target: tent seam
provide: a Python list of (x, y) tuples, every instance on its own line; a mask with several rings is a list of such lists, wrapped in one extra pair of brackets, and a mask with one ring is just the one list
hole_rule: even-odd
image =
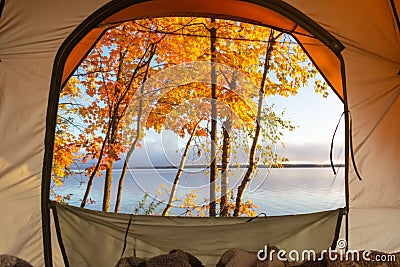
[(5, 4), (5, 0), (1, 0), (0, 3), (0, 17), (1, 19), (4, 8)]
[(393, 1), (395, 0), (390, 0), (390, 2), (392, 10), (395, 20), (396, 23), (399, 31), (400, 33), (400, 18), (399, 18), (395, 2)]

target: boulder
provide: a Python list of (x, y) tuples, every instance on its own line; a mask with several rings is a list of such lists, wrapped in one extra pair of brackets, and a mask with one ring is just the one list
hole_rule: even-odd
[(192, 255), (181, 250), (173, 250), (168, 254), (164, 254), (147, 259), (145, 258), (131, 257), (127, 257), (121, 258), (115, 267), (175, 267), (204, 267), (202, 263), (198, 259)]
[(3, 267), (33, 267), (31, 264), (22, 259), (18, 258), (18, 257), (6, 254), (1, 254), (0, 257), (0, 266)]

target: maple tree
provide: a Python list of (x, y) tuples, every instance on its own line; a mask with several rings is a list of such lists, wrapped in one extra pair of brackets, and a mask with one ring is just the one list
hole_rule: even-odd
[(83, 162), (89, 159), (96, 162), (87, 168), (88, 182), (84, 197), (81, 203), (81, 208), (86, 205), (94, 177), (105, 171), (104, 193), (103, 200), (103, 210), (108, 211), (110, 207), (110, 196), (112, 181), (113, 165), (116, 160), (120, 160), (121, 153), (126, 150), (123, 139), (134, 140), (129, 147), (130, 152), (136, 147), (139, 136), (140, 127), (124, 127), (126, 123), (130, 123), (133, 117), (139, 117), (136, 121), (140, 120), (140, 109), (135, 113), (127, 113), (133, 101), (142, 101), (136, 97), (141, 84), (149, 74), (150, 63), (155, 54), (157, 44), (163, 36), (149, 34), (145, 39), (140, 35), (132, 34), (135, 30), (133, 24), (124, 24), (107, 32), (83, 62), (78, 70), (79, 86), (85, 90), (86, 101), (81, 106), (78, 112), (85, 120), (85, 129), (80, 135), (80, 141), (84, 146), (85, 154), (83, 158)]
[[(291, 122), (284, 119), (284, 114), (274, 113), (273, 106), (264, 104), (270, 95), (292, 96), (311, 81), (315, 83), (315, 91), (326, 97), (327, 85), (317, 77), (318, 73), (301, 48), (290, 36), (264, 27), (241, 22), (210, 18), (171, 17), (146, 19), (123, 23), (108, 30), (82, 63), (73, 77), (62, 91), (61, 100), (81, 98), (79, 105), (59, 105), (60, 115), (67, 114), (81, 118), (83, 124), (71, 132), (72, 124), (59, 119), (58, 127), (63, 130), (56, 133), (53, 163), (53, 180), (56, 185), (62, 185), (62, 179), (73, 162), (80, 160), (89, 163), (86, 172), (88, 183), (81, 204), (83, 208), (89, 200), (89, 194), (95, 177), (104, 175), (103, 211), (109, 211), (114, 162), (124, 161), (118, 185), (115, 212), (119, 211), (122, 195), (122, 190), (130, 158), (145, 136), (147, 130), (152, 129), (159, 133), (164, 130), (172, 131), (182, 138), (186, 138), (186, 144), (163, 214), (167, 215), (174, 204), (179, 182), (192, 141), (196, 139), (201, 145), (197, 148), (209, 157), (209, 198), (206, 204), (196, 205), (197, 194), (193, 192), (184, 196), (182, 208), (189, 214), (204, 214), (208, 212), (209, 216), (216, 216), (219, 203), (219, 216), (254, 216), (256, 207), (249, 199), (243, 200), (246, 189), (260, 163), (271, 166), (280, 166), (286, 159), (275, 154), (271, 146), (280, 142), (284, 130), (294, 130)], [(234, 188), (229, 188), (230, 165), (243, 163), (243, 159), (232, 158), (239, 148), (247, 152), (246, 170), (236, 193)], [(152, 79), (160, 73), (179, 65), (201, 60), (206, 66), (200, 70), (194, 68), (180, 74), (180, 83), (174, 82), (170, 76), (162, 80)], [(243, 139), (250, 140), (250, 149), (243, 146)], [(195, 75), (205, 77), (196, 80)], [(218, 161), (221, 165), (218, 172)], [(221, 184), (217, 186), (218, 178)]]
[(79, 150), (80, 146), (76, 143), (77, 138), (74, 133), (74, 129), (78, 129), (82, 126), (73, 117), (77, 114), (77, 110), (79, 106), (75, 101), (75, 99), (81, 97), (81, 91), (76, 87), (77, 79), (72, 78), (68, 82), (60, 94), (60, 98), (64, 100), (59, 103), (59, 111), (57, 115), (57, 120), (54, 145), (52, 167), (51, 182), (51, 193), (57, 202), (65, 202), (70, 198), (70, 194), (65, 196), (57, 194), (54, 190), (55, 187), (61, 187), (66, 177), (75, 175), (71, 168), (77, 159), (79, 159)]
[(243, 193), (248, 184), (256, 166), (255, 157), (255, 152), (260, 134), (261, 128), (261, 118), (263, 109), (263, 105), (264, 99), (267, 75), (270, 65), (271, 56), (275, 42), (276, 37), (274, 35), (274, 31), (271, 31), (268, 41), (267, 49), (264, 62), (262, 78), (260, 86), (257, 107), (258, 105), (257, 113), (255, 130), (252, 144), (250, 149), (248, 167), (246, 172), (238, 189), (236, 200), (236, 204), (233, 216), (238, 216), (241, 205)]

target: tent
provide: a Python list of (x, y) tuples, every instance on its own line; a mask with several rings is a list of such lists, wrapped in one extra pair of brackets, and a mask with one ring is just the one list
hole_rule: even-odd
[[(95, 0), (81, 1), (71, 0), (49, 1), (0, 0), (0, 212), (0, 253), (8, 253), (26, 259), (36, 266), (63, 266), (49, 200), (49, 189), (53, 141), (59, 89), (106, 28), (116, 22), (153, 16), (190, 15), (203, 15), (236, 19), (274, 27), (292, 34), (303, 46), (320, 71), (344, 103), (346, 126), (346, 209), (340, 234), (348, 239), (350, 249), (371, 249), (389, 252), (400, 251), (400, 232), (397, 227), (400, 216), (400, 137), (400, 124), (397, 120), (400, 116), (400, 0), (369, 1), (359, 0), (325, 0), (321, 1), (277, 0), (115, 0)], [(71, 226), (77, 222), (70, 218)]]

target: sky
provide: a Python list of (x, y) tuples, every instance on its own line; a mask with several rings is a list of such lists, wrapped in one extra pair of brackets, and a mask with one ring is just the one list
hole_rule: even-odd
[[(294, 124), (299, 126), (294, 131), (284, 136), (283, 140), (286, 145), (285, 153), (288, 153), (288, 158), (295, 161), (328, 162), (330, 146), (334, 132), (344, 108), (343, 103), (331, 89), (327, 98), (323, 98), (321, 95), (314, 93), (313, 88), (303, 88), (296, 96), (287, 98), (279, 97), (271, 97), (271, 102), (275, 103), (277, 108), (285, 109), (287, 116), (293, 120)], [(344, 120), (342, 119), (335, 137), (335, 159), (337, 159), (341, 151), (343, 158), (344, 138)]]

